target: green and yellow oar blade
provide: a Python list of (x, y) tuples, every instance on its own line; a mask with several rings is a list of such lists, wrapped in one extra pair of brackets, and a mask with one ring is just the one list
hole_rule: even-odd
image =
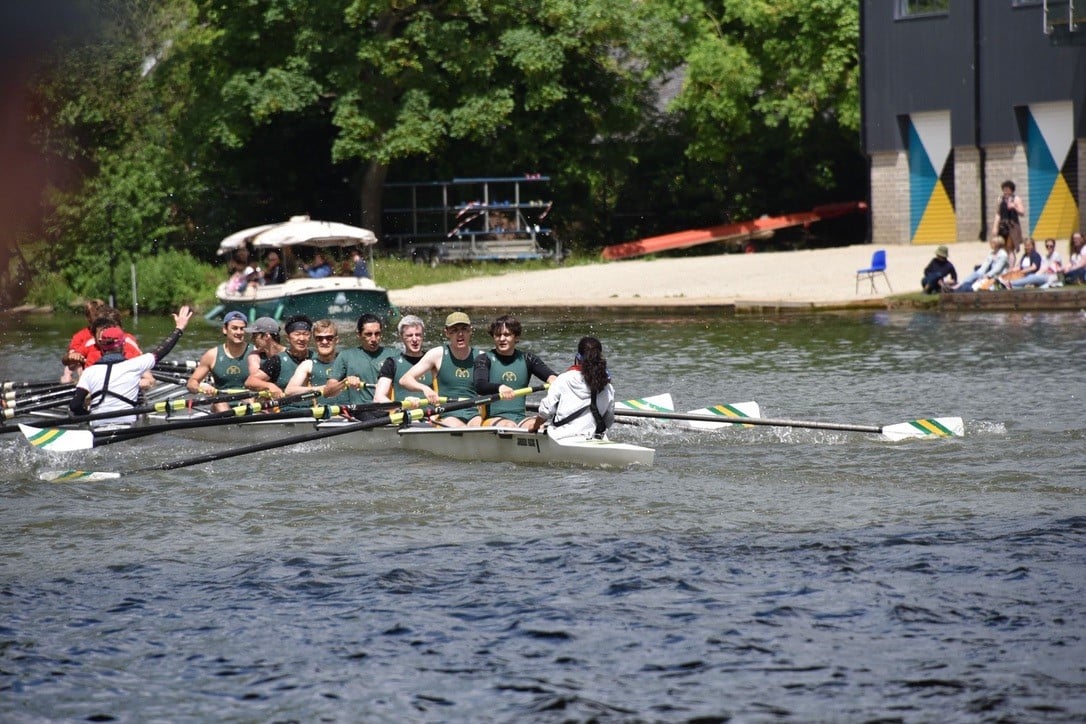
[(924, 418), (882, 427), (882, 434), (887, 438), (894, 441), (906, 439), (959, 437), (964, 436), (964, 424), (961, 417), (943, 417), (941, 418)]
[[(689, 420), (686, 424), (690, 427), (701, 430), (716, 430), (737, 425), (739, 420), (743, 418), (757, 418), (761, 416), (760, 407), (757, 402), (750, 401), (748, 402), (719, 404), (710, 407), (690, 411), (690, 414), (721, 417), (721, 422), (710, 422), (694, 420)], [(748, 424), (742, 426), (749, 428), (754, 426)], [(724, 422), (733, 419), (737, 422)]]
[(31, 445), (36, 448), (53, 452), (66, 452), (89, 449), (94, 447), (94, 435), (89, 429), (40, 428), (25, 424), (19, 424), (20, 430)]
[(624, 410), (636, 410), (662, 412), (670, 412), (674, 410), (673, 400), (670, 392), (657, 395), (622, 401), (616, 401), (615, 406), (616, 412), (620, 412)]
[(39, 479), (48, 482), (70, 482), (79, 481), (94, 482), (121, 478), (121, 474), (116, 472), (100, 471), (68, 470), (64, 471), (53, 471), (40, 474)]

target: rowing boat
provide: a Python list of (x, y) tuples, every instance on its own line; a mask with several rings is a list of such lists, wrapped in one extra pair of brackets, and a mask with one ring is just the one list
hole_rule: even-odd
[[(299, 434), (321, 431), (329, 432), (357, 422), (348, 419), (318, 420), (301, 418), (293, 420), (267, 420), (252, 419), (230, 425), (215, 427), (202, 427), (172, 430), (166, 429), (169, 433), (187, 439), (202, 442), (221, 442), (226, 439), (249, 444), (267, 442)], [(332, 436), (322, 443), (335, 450), (350, 451), (370, 451), (395, 448), (400, 445), (394, 425), (361, 429), (353, 434)]]
[(651, 467), (654, 461), (655, 449), (603, 439), (573, 439), (557, 440), (542, 432), (538, 433), (519, 428), (504, 427), (424, 428), (412, 426), (398, 430), (402, 448), (460, 460), (553, 465), (575, 465), (589, 467), (627, 467), (635, 465)]

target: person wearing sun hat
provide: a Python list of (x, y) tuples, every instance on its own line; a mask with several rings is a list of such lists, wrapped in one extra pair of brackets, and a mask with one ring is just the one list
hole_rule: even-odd
[[(401, 376), (399, 383), (404, 389), (424, 395), (430, 404), (439, 404), (439, 397), (454, 398), (476, 397), (473, 378), (475, 357), (481, 352), (471, 346), (472, 328), (471, 318), (465, 313), (457, 310), (446, 317), (444, 331), (447, 339), (445, 343), (426, 352), (420, 360)], [(439, 418), (431, 418), (432, 422), (449, 427), (465, 426), (478, 415), (475, 407), (446, 413)], [(428, 373), (432, 373), (433, 387), (427, 386), (421, 379)], [(410, 406), (412, 398), (404, 399), (405, 406)]]
[[(248, 374), (247, 356), (253, 349), (252, 345), (246, 340), (247, 318), (241, 311), (230, 311), (223, 318), (222, 332), (225, 338), (224, 342), (209, 349), (202, 354), (186, 385), (189, 392), (213, 395), (219, 390), (243, 388)], [(229, 403), (224, 402), (213, 405), (213, 413), (229, 410)]]
[(922, 281), (922, 288), (925, 293), (931, 294), (941, 292), (957, 283), (958, 278), (955, 267), (948, 259), (948, 246), (939, 244), (935, 251), (935, 256), (924, 269)]
[[(151, 352), (129, 359), (124, 358), (125, 332), (118, 326), (107, 326), (97, 332), (98, 343), (102, 350), (102, 357), (97, 363), (86, 368), (80, 378), (69, 405), (70, 412), (74, 415), (84, 415), (92, 412), (113, 412), (135, 407), (139, 404), (140, 381), (144, 374), (150, 370), (173, 349), (193, 315), (191, 308), (184, 304), (174, 316), (176, 328), (160, 345)], [(137, 418), (133, 415), (106, 419), (97, 423), (92, 421), (90, 425), (103, 424), (115, 425), (133, 423)]]

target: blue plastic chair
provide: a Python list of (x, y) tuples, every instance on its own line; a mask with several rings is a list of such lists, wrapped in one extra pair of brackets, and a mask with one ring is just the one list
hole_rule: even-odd
[(885, 280), (891, 294), (893, 290), (886, 274), (886, 251), (881, 249), (875, 251), (872, 256), (871, 262), (869, 268), (858, 269), (856, 275), (856, 294), (861, 280), (866, 279), (870, 282), (871, 288), (871, 293), (877, 293), (875, 278), (880, 273)]

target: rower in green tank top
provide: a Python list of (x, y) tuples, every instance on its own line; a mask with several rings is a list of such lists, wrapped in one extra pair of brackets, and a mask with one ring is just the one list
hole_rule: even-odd
[(330, 320), (320, 320), (313, 324), (312, 336), (316, 343), (316, 352), (313, 357), (298, 364), (284, 390), (286, 395), (294, 395), (320, 388), (322, 392), (321, 396), (308, 402), (309, 405), (347, 405), (347, 396), (344, 392), (345, 385), (332, 377), (338, 357), (336, 346), (338, 335), (334, 322)]
[[(417, 398), (418, 394), (403, 387), (399, 382), (400, 378), (422, 359), (425, 327), (423, 320), (415, 315), (405, 315), (400, 321), (397, 326), (403, 349), (399, 354), (384, 361), (378, 376), (378, 380), (374, 393), (374, 401), (378, 402), (403, 401), (412, 397)], [(418, 380), (426, 386), (433, 387), (433, 374), (427, 371)]]
[(346, 396), (348, 403), (354, 405), (374, 402), (374, 391), (384, 360), (396, 356), (396, 349), (382, 347), (383, 321), (375, 315), (367, 313), (359, 317), (356, 326), (360, 347), (342, 350), (331, 373), (331, 379), (345, 384), (347, 389)]
[[(447, 339), (446, 343), (431, 349), (399, 379), (400, 385), (408, 392), (414, 395), (424, 395), (431, 405), (438, 405), (440, 397), (452, 398), (476, 397), (473, 378), (474, 361), (477, 351), (471, 347), (472, 326), (469, 316), (462, 312), (454, 312), (446, 318), (444, 331)], [(478, 414), (474, 407), (447, 413), (439, 417), (431, 418), (431, 422), (450, 427), (466, 426)], [(428, 372), (434, 376), (434, 383), (431, 388), (421, 381)]]
[[(309, 347), (313, 323), (307, 315), (293, 315), (286, 320), (283, 328), (287, 336), (287, 347), (277, 354), (268, 356), (261, 364), (259, 369), (249, 375), (246, 381), (246, 387), (258, 391), (266, 390), (276, 399), (283, 397), (285, 389), (299, 364), (311, 358), (313, 354)], [(307, 402), (289, 406), (293, 409), (309, 407), (311, 403)]]
[(474, 386), (478, 395), (500, 394), (502, 398), (480, 409), (479, 422), (485, 426), (501, 426), (505, 427), (526, 426), (532, 421), (527, 417), (525, 397), (513, 395), (515, 390), (528, 387), (533, 376), (550, 384), (558, 375), (535, 354), (516, 349), (523, 330), (520, 322), (514, 316), (504, 315), (499, 317), (491, 324), (489, 331), (494, 341), (494, 349), (476, 357), (474, 368)]
[[(248, 376), (247, 355), (252, 351), (252, 347), (245, 339), (247, 322), (245, 315), (236, 311), (226, 314), (223, 321), (222, 332), (225, 338), (224, 342), (204, 352), (186, 383), (188, 392), (202, 394), (214, 394), (218, 391), (231, 389), (238, 390), (244, 388)], [(212, 409), (215, 413), (230, 409), (230, 403), (214, 403)]]

